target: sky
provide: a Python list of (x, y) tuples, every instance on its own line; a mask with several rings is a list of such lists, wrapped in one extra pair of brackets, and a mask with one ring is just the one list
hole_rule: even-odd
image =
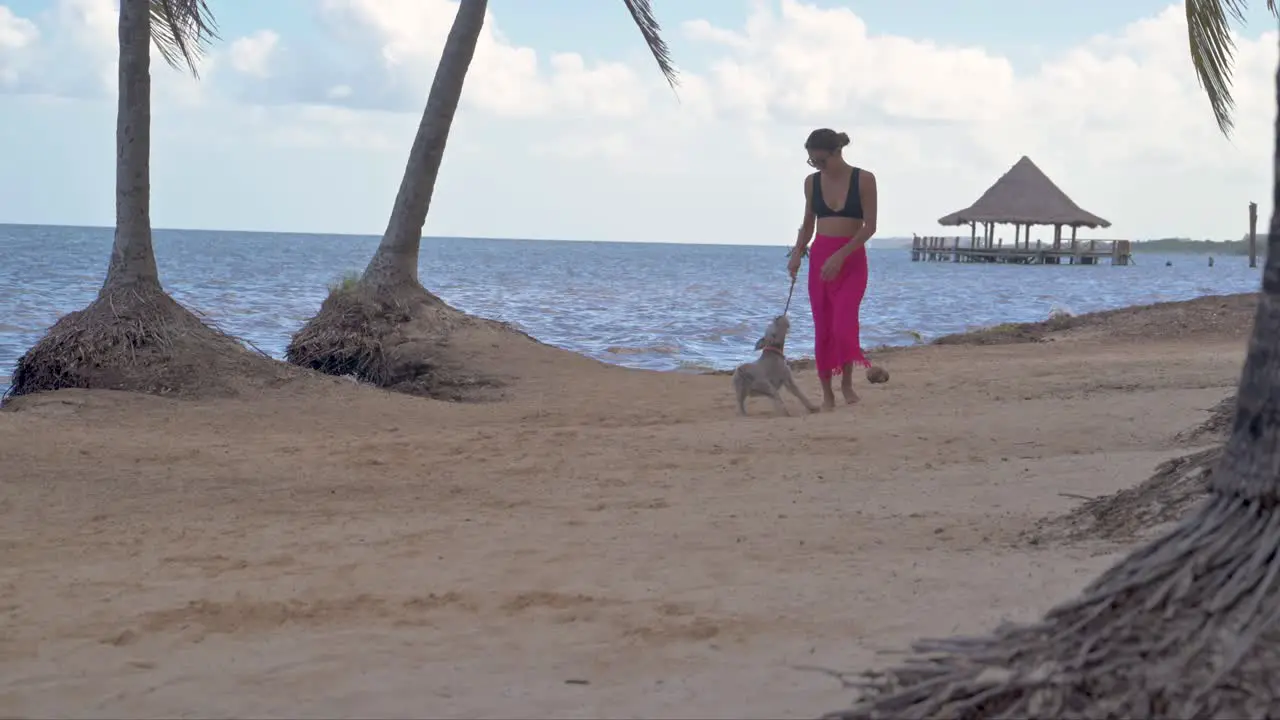
[[(677, 92), (668, 88), (621, 2), (614, 0), (493, 0), (449, 142), (425, 231), (426, 235), (786, 245), (792, 242), (803, 213), (804, 138), (815, 127), (832, 127), (851, 135), (846, 159), (877, 174), (880, 197), (879, 236), (954, 234), (936, 219), (968, 205), (1025, 154), (1080, 205), (1114, 224), (1081, 237), (1146, 239), (1159, 237), (1238, 238), (1247, 230), (1247, 202), (1258, 201), (1262, 225), (1269, 216), (1278, 26), (1257, 0), (1237, 40), (1236, 131), (1222, 137), (1190, 66), (1182, 4), (1152, 0), (1049, 2), (954, 0), (708, 0), (653, 3), (682, 76)], [(275, 0), (257, 3), (213, 2), (222, 35), (194, 78), (153, 63), (152, 219), (155, 227), (368, 234), (383, 232), (456, 3), (448, 0)], [(116, 34), (116, 0), (0, 0), (0, 223), (113, 225)]]

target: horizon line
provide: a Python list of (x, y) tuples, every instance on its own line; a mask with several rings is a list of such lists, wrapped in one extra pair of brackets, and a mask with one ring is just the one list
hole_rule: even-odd
[[(431, 235), (423, 234), (422, 240), (470, 240), (493, 241), (537, 242), (635, 244), (650, 244), (719, 247), (775, 247), (773, 243), (724, 243), (686, 242), (667, 240), (622, 240), (538, 237), (510, 237), (443, 235)], [(218, 228), (153, 227), (151, 231), (214, 233), (225, 233), (353, 238), (379, 238), (382, 234), (368, 233), (292, 231), (276, 230), (253, 230)], [(0, 222), (0, 227), (55, 228), (105, 230), (114, 230), (114, 226), (102, 225), (56, 224), (11, 222)], [(911, 241), (911, 236), (877, 236), (870, 241), (882, 240)], [(787, 247), (793, 243), (776, 243)]]
[[(470, 240), (493, 241), (538, 242), (636, 244), (679, 245), (701, 247), (774, 247), (773, 243), (724, 243), (686, 242), (667, 240), (636, 240), (530, 237), (506, 237), (423, 234), (422, 240)], [(220, 233), (337, 237), (342, 238), (379, 238), (382, 234), (343, 232), (327, 232), (215, 228), (153, 227), (151, 231)], [(105, 225), (56, 224), (20, 222), (0, 222), (0, 227), (57, 228), (105, 230), (114, 230), (115, 226)], [(1165, 237), (1129, 240), (1136, 244), (1174, 240), (1182, 242), (1205, 243), (1226, 243), (1243, 241), (1238, 239), (1197, 239), (1186, 237)], [(901, 235), (874, 236), (869, 242), (884, 241), (911, 241), (913, 236)], [(777, 243), (788, 247), (792, 243)]]

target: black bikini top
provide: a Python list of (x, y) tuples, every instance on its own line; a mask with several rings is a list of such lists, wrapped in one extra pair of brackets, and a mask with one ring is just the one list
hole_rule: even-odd
[(830, 217), (844, 217), (854, 219), (863, 219), (863, 211), (859, 187), (860, 169), (853, 166), (844, 204), (840, 211), (833, 211), (823, 197), (821, 182), (821, 173), (813, 173), (812, 178), (812, 201), (814, 213), (817, 218)]

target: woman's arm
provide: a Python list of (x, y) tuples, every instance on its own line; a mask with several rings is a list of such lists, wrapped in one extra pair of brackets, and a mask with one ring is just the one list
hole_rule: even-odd
[(812, 184), (814, 175), (806, 175), (804, 182), (804, 189), (805, 203), (802, 224), (798, 231), (797, 238), (794, 248), (794, 252), (802, 256), (813, 236), (816, 221), (813, 209), (812, 198)]

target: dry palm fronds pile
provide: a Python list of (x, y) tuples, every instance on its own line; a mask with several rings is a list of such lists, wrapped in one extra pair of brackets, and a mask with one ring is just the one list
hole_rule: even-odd
[(46, 335), (19, 359), (12, 374), (10, 397), (68, 388), (125, 390), (164, 395), (197, 397), (234, 395), (247, 388), (277, 385), (300, 375), (298, 370), (243, 346), (239, 341), (196, 316), (155, 286), (141, 285), (104, 293), (83, 310), (64, 315), (49, 330)]
[(1081, 598), (1051, 610), (1039, 623), (1003, 626), (987, 637), (924, 641), (912, 645), (915, 657), (885, 673), (867, 673), (864, 695), (852, 709), (828, 716), (845, 720), (925, 718), (1077, 718), (1084, 719), (1155, 717), (1186, 718), (1259, 718), (1280, 716), (1280, 634), (1274, 622), (1280, 599), (1280, 511), (1218, 489), (1200, 511), (1164, 537), (1126, 558), (1089, 586)]
[(1052, 339), (1055, 334), (1070, 331), (1086, 332), (1112, 339), (1167, 339), (1196, 337), (1235, 338), (1247, 333), (1258, 296), (1255, 292), (1233, 295), (1200, 297), (1190, 300), (1168, 302), (1074, 315), (1059, 315), (1040, 322), (1010, 323), (940, 337), (932, 342), (941, 345), (996, 345), (1041, 342)]
[(419, 286), (406, 286), (394, 291), (373, 291), (358, 283), (334, 288), (315, 317), (293, 336), (285, 354), (290, 363), (332, 375), (349, 376), (393, 391), (455, 401), (490, 399), (502, 384), (498, 379), (477, 374), (450, 346), (450, 337), (457, 329), (482, 321), (454, 309)]
[[(1161, 463), (1150, 477), (1139, 485), (1108, 495), (1090, 499), (1067, 514), (1040, 521), (1032, 536), (1037, 543), (1050, 539), (1071, 541), (1090, 540), (1130, 540), (1143, 532), (1168, 522), (1179, 520), (1207, 494), (1213, 469), (1222, 455), (1222, 446), (1217, 446), (1197, 450)], [(1235, 412), (1236, 399), (1233, 394), (1211, 408), (1209, 418), (1197, 426), (1175, 436), (1174, 441), (1182, 445), (1201, 446), (1209, 442), (1222, 443)]]
[(1040, 542), (1050, 539), (1071, 541), (1094, 540), (1120, 541), (1129, 540), (1165, 523), (1179, 520), (1207, 495), (1213, 469), (1222, 455), (1222, 447), (1212, 447), (1168, 460), (1160, 464), (1149, 478), (1138, 485), (1115, 493), (1088, 500), (1069, 513), (1040, 522), (1033, 536)]
[(1237, 397), (1233, 394), (1222, 400), (1209, 410), (1210, 414), (1209, 418), (1199, 425), (1175, 437), (1175, 442), (1191, 446), (1207, 442), (1216, 442), (1224, 440), (1231, 427), (1235, 414), (1237, 402)]

